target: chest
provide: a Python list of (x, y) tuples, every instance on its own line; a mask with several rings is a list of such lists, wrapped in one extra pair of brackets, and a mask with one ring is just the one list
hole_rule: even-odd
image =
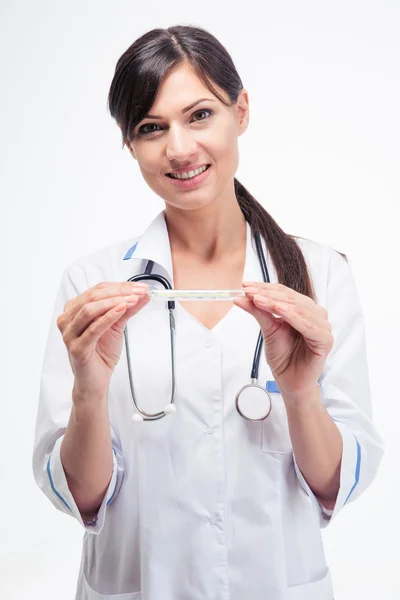
[[(238, 289), (242, 287), (245, 258), (244, 254), (232, 257), (230, 262), (204, 264), (176, 255), (172, 255), (174, 283), (174, 289)], [(233, 305), (232, 301), (180, 301), (180, 305), (206, 328), (211, 330), (229, 311)]]

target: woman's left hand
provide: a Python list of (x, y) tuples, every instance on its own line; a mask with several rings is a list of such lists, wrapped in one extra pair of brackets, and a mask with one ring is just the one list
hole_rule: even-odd
[(283, 398), (299, 398), (315, 389), (327, 356), (332, 348), (334, 340), (326, 309), (318, 305), (310, 298), (278, 283), (250, 282), (242, 282), (247, 297), (235, 299), (234, 303), (254, 316), (260, 325), (263, 335), (266, 360), (270, 367)]

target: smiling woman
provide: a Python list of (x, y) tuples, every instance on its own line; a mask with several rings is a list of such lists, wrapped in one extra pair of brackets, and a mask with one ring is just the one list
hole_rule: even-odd
[[(314, 291), (304, 257), (294, 237), (286, 234), (269, 214), (234, 176), (238, 166), (238, 138), (247, 128), (249, 117), (248, 95), (231, 58), (221, 43), (205, 29), (187, 26), (177, 26), (166, 29), (155, 29), (143, 35), (130, 46), (118, 60), (109, 92), (108, 101), (110, 113), (121, 129), (122, 141), (138, 161), (142, 174), (149, 185), (166, 203), (166, 216), (170, 213), (169, 206), (180, 207), (190, 201), (192, 209), (201, 207), (221, 196), (232, 205), (238, 206), (253, 233), (258, 231), (264, 239), (277, 271), (279, 281), (301, 293), (314, 297)], [(191, 178), (190, 171), (209, 165), (204, 173)], [(190, 198), (176, 194), (177, 190), (190, 191)], [(160, 170), (163, 176), (168, 173), (178, 175), (176, 179), (160, 177)]]
[[(149, 31), (133, 43), (118, 60), (109, 92), (109, 107), (126, 145), (149, 187), (165, 202), (165, 207), (143, 233), (76, 261), (65, 270), (56, 303), (43, 368), (34, 452), (34, 474), (39, 485), (58, 509), (75, 517), (86, 532), (75, 600), (265, 600), (333, 600), (333, 588), (319, 530), (333, 521), (346, 504), (360, 496), (375, 477), (383, 451), (382, 442), (372, 422), (363, 315), (347, 260), (327, 245), (287, 235), (235, 177), (239, 161), (238, 140), (249, 125), (249, 98), (230, 56), (220, 42), (203, 28), (179, 26)], [(151, 290), (142, 280), (164, 285), (167, 291)]]

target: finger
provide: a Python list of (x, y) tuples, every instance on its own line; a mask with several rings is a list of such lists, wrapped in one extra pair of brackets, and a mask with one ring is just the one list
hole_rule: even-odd
[(67, 344), (74, 339), (80, 337), (90, 324), (101, 317), (107, 312), (114, 308), (122, 302), (127, 302), (129, 307), (135, 306), (139, 298), (144, 296), (146, 293), (144, 289), (128, 296), (119, 297), (119, 296), (96, 301), (89, 302), (83, 305), (75, 316), (70, 322), (65, 329), (63, 335), (64, 342)]
[(311, 298), (303, 294), (301, 294), (285, 286), (281, 286), (281, 284), (269, 284), (261, 282), (257, 284), (243, 286), (246, 294), (252, 297), (256, 294), (258, 294), (266, 296), (277, 301), (281, 301), (308, 307), (317, 306)]
[(96, 345), (101, 336), (108, 330), (120, 319), (122, 314), (126, 312), (127, 308), (127, 302), (120, 302), (96, 320), (92, 321), (84, 332), (79, 338), (75, 338), (68, 348), (70, 353), (74, 358), (78, 358), (92, 350)]
[(96, 302), (105, 299), (115, 297), (122, 297), (130, 295), (133, 293), (139, 293), (142, 289), (147, 290), (149, 286), (144, 282), (100, 282), (100, 283), (90, 288), (78, 296), (69, 300), (64, 307), (64, 312), (68, 312), (68, 320), (74, 318), (84, 305), (90, 302)]
[(96, 346), (97, 342), (104, 333), (113, 327), (115, 329), (122, 332), (128, 319), (138, 312), (146, 304), (150, 301), (150, 296), (145, 296), (141, 298), (136, 297), (133, 305), (128, 302), (121, 302), (108, 311), (107, 313), (95, 321), (91, 323), (79, 339), (79, 341), (86, 350)]
[(262, 295), (256, 295), (252, 298), (255, 305), (270, 313), (276, 314), (280, 316), (289, 324), (306, 338), (315, 341), (324, 341), (331, 337), (331, 325), (327, 320), (322, 318), (314, 312), (304, 307), (294, 306), (288, 303), (284, 303), (273, 301)]
[(282, 302), (287, 302), (294, 305), (303, 306), (314, 312), (315, 314), (323, 319), (327, 320), (328, 316), (328, 311), (322, 306), (315, 303), (313, 299), (297, 292), (278, 283), (279, 288), (274, 285), (274, 288), (264, 287), (261, 283), (259, 288), (247, 286), (245, 290), (246, 295), (252, 297), (257, 293), (265, 296), (269, 298), (273, 301)]
[[(253, 302), (256, 297), (258, 302), (265, 302), (265, 307), (268, 311), (272, 311), (282, 315), (289, 314), (296, 315), (310, 323), (314, 323), (323, 329), (330, 330), (332, 329), (329, 321), (316, 310), (316, 304), (310, 309), (308, 306), (293, 304), (270, 298), (266, 295), (259, 294), (254, 296), (253, 297)], [(319, 307), (324, 311), (323, 307)]]

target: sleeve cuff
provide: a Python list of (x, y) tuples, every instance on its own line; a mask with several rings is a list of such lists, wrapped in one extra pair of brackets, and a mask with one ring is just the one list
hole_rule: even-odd
[(318, 510), (320, 523), (320, 528), (325, 528), (333, 520), (350, 498), (359, 481), (361, 462), (361, 449), (358, 441), (346, 425), (333, 418), (342, 436), (343, 447), (340, 476), (340, 486), (335, 505), (332, 510), (325, 508), (317, 499), (304, 477), (299, 468), (293, 452), (293, 459), (295, 471), (300, 485), (309, 497), (313, 506)]
[(49, 483), (55, 497), (55, 505), (62, 511), (74, 517), (88, 533), (99, 534), (103, 527), (104, 523), (107, 506), (112, 502), (116, 493), (118, 474), (118, 465), (115, 451), (113, 447), (113, 473), (108, 488), (96, 517), (93, 521), (88, 522), (83, 520), (72, 494), (69, 489), (67, 481), (61, 460), (60, 453), (60, 449), (63, 437), (62, 435), (56, 442), (47, 463), (47, 472)]

